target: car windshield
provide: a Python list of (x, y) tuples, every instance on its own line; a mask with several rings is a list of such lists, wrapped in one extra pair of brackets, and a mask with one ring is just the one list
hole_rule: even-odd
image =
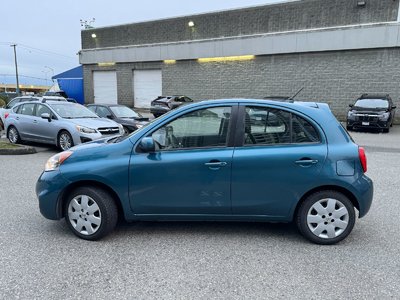
[(85, 118), (98, 118), (98, 116), (85, 107), (79, 104), (76, 104), (67, 102), (65, 103), (50, 104), (51, 107), (60, 117), (68, 119)]
[(357, 100), (354, 106), (364, 108), (377, 108), (388, 109), (389, 107), (389, 103), (387, 100), (381, 99), (359, 99), (361, 100)]
[(142, 118), (142, 116), (138, 113), (131, 109), (125, 106), (111, 106), (110, 108), (117, 118)]

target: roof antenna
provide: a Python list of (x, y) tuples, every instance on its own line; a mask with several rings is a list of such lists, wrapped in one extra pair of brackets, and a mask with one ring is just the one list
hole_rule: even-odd
[(294, 99), (297, 95), (301, 93), (304, 88), (303, 86), (301, 89), (296, 92), (293, 96), (288, 98), (288, 100), (294, 100)]

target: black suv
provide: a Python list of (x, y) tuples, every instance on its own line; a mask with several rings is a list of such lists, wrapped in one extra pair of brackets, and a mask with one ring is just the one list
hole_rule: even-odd
[(393, 124), (396, 106), (394, 106), (392, 99), (388, 94), (384, 95), (374, 94), (363, 94), (354, 104), (350, 104), (350, 109), (347, 118), (347, 129), (349, 130), (365, 128), (378, 129), (388, 133), (390, 128)]

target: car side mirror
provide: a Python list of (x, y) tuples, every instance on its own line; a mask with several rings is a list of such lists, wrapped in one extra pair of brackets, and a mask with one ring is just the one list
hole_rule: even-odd
[(396, 109), (397, 106), (392, 106), (392, 109)]
[(146, 137), (142, 139), (139, 145), (140, 148), (143, 152), (148, 153), (155, 152), (155, 143), (152, 137)]
[(105, 116), (107, 117), (105, 118), (112, 119), (113, 119), (113, 116), (110, 114)]
[(351, 109), (354, 105), (353, 104), (349, 104), (349, 106)]
[(49, 123), (50, 121), (51, 123), (51, 117), (49, 113), (42, 113), (41, 116), (42, 119), (47, 119)]

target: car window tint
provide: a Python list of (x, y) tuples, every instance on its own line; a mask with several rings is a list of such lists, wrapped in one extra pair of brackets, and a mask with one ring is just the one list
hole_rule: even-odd
[(292, 116), (292, 142), (295, 143), (308, 143), (319, 142), (320, 140), (319, 135), (315, 128), (307, 121), (303, 118), (294, 114)]
[(320, 142), (320, 137), (318, 132), (312, 124), (303, 118), (295, 114), (282, 110), (263, 107), (246, 107), (245, 120), (245, 124), (244, 145), (253, 145), (257, 144), (266, 145), (280, 144), (297, 143), (313, 143)]
[(28, 115), (32, 116), (34, 112), (34, 110), (35, 104), (33, 103), (25, 103), (27, 104), (23, 104), (21, 109), (20, 109), (19, 113), (23, 115)]
[(111, 115), (110, 110), (109, 112), (108, 108), (102, 106), (98, 106), (96, 112), (99, 117), (105, 118), (110, 115)]
[(40, 116), (44, 113), (49, 113), (47, 114), (51, 115), (51, 110), (46, 106), (42, 104), (38, 104), (36, 111), (36, 114), (34, 114), (38, 117), (42, 117)]
[(178, 118), (157, 130), (152, 135), (153, 139), (157, 142), (161, 150), (187, 149), (190, 148), (217, 147), (226, 146), (229, 129), (229, 125), (231, 113), (231, 107), (214, 107), (216, 108), (211, 108), (199, 110), (186, 114)]
[(285, 111), (263, 107), (246, 107), (245, 120), (245, 126), (244, 145), (265, 144), (267, 145), (274, 144), (290, 143), (290, 122), (291, 114)]
[(95, 113), (96, 111), (96, 106), (88, 106), (87, 108), (91, 111)]

